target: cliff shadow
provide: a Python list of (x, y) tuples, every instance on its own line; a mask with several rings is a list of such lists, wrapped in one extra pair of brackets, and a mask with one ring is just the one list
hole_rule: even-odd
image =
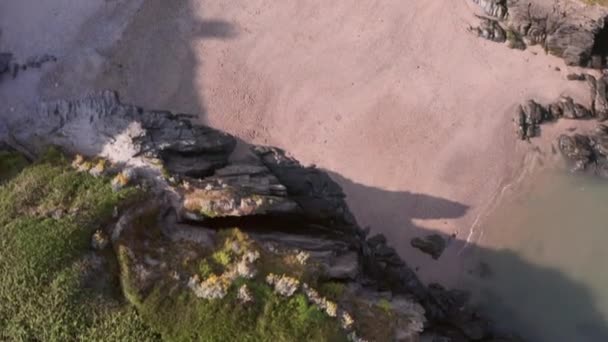
[(205, 50), (208, 43), (232, 39), (239, 35), (237, 27), (229, 21), (218, 17), (207, 17), (204, 4), (193, 0), (147, 0), (130, 20), (122, 37), (109, 52), (106, 70), (96, 83), (96, 88), (117, 90), (124, 102), (142, 105), (149, 109), (167, 109), (177, 113), (196, 114), (200, 122), (205, 122), (207, 114), (202, 86), (204, 76), (202, 70), (206, 57)]
[(435, 260), (410, 246), (409, 239), (436, 233), (441, 233), (416, 224), (415, 219), (437, 219), (462, 217), (467, 211), (469, 206), (438, 197), (404, 191), (389, 191), (361, 184), (329, 171), (332, 178), (342, 186), (353, 212), (366, 212), (366, 222), (373, 224), (371, 234), (380, 233), (385, 235), (389, 244), (399, 252), (406, 263), (420, 274), (426, 271), (439, 276), (431, 279), (444, 283), (441, 273), (453, 278), (449, 283), (454, 287), (471, 292), (471, 303), (491, 319), (499, 330), (518, 333), (527, 341), (556, 342), (595, 342), (608, 341), (608, 322), (596, 296), (588, 287), (558, 269), (535, 264), (525, 259), (514, 251), (506, 249), (497, 250), (473, 244), (468, 244), (461, 238), (443, 235), (448, 242), (448, 247), (439, 259)]

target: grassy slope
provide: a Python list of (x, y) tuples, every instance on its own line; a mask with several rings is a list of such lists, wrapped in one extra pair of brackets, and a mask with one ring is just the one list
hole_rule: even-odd
[[(100, 254), (92, 251), (89, 246), (92, 234), (111, 220), (113, 210), (141, 198), (141, 193), (133, 188), (114, 193), (109, 186), (109, 180), (75, 172), (60, 153), (52, 151), (39, 161), (29, 166), (19, 156), (9, 153), (0, 153), (0, 341), (224, 341), (337, 341), (345, 339), (336, 319), (331, 319), (310, 304), (301, 293), (288, 299), (278, 296), (261, 278), (250, 280), (237, 280), (224, 299), (210, 301), (196, 298), (191, 291), (171, 283), (171, 279), (159, 282), (145, 298), (129, 292), (129, 272), (122, 272), (122, 279), (118, 279), (119, 262), (111, 248)], [(207, 259), (192, 260), (193, 273), (220, 272), (224, 264), (230, 261), (230, 239), (235, 238), (244, 243), (242, 235), (232, 233), (220, 234), (218, 249), (207, 254)], [(266, 262), (260, 266), (260, 272), (290, 273), (295, 276), (305, 277), (302, 271), (280, 261), (265, 258)], [(241, 306), (236, 299), (236, 289), (246, 281), (255, 298), (255, 304)], [(105, 260), (101, 269), (93, 267), (95, 260)], [(88, 281), (91, 273), (95, 274), (93, 282)]]
[[(265, 275), (271, 272), (290, 275), (302, 280), (310, 280), (303, 266), (288, 262), (270, 253), (263, 253), (256, 266), (259, 271), (255, 279), (238, 279), (230, 286), (227, 296), (222, 299), (207, 300), (198, 298), (189, 290), (179, 286), (177, 282), (166, 276), (162, 282), (157, 282), (152, 291), (146, 296), (142, 296), (136, 292), (137, 284), (127, 277), (131, 272), (123, 272), (123, 288), (127, 291), (126, 295), (137, 308), (147, 323), (154, 329), (160, 332), (164, 340), (171, 341), (266, 341), (270, 342), (291, 341), (345, 341), (344, 333), (340, 329), (337, 319), (331, 318), (309, 303), (304, 294), (296, 293), (292, 298), (285, 298), (275, 293), (264, 281)], [(257, 249), (254, 243), (244, 234), (237, 229), (230, 229), (218, 234), (217, 248), (194, 260), (174, 260), (175, 264), (184, 266), (183, 271), (195, 273), (204, 278), (224, 272), (229, 264), (235, 261), (238, 257), (232, 250), (233, 242), (249, 250)], [(253, 295), (254, 303), (241, 304), (237, 298), (237, 291), (242, 284), (247, 284)], [(131, 269), (128, 259), (122, 252), (119, 257), (122, 269)], [(145, 225), (146, 232), (158, 240), (158, 235), (150, 225)], [(187, 246), (165, 246), (171, 255), (178, 255), (178, 251), (170, 251), (171, 248), (183, 249)], [(157, 240), (155, 244), (163, 244)]]
[(40, 161), (27, 167), (14, 155), (3, 153), (0, 157), (1, 176), (0, 195), (0, 340), (17, 341), (67, 341), (71, 340), (102, 341), (142, 341), (153, 340), (157, 337), (143, 323), (133, 308), (124, 304), (109, 280), (107, 288), (93, 290), (85, 285), (85, 273), (90, 267), (89, 244), (92, 233), (111, 217), (113, 208), (139, 196), (134, 189), (113, 193), (107, 180), (94, 178), (86, 174), (79, 174), (70, 169), (61, 154), (51, 151)]

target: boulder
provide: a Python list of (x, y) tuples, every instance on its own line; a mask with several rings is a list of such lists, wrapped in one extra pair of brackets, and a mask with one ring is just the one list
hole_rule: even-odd
[(494, 17), (502, 20), (506, 18), (508, 13), (507, 8), (507, 0), (474, 0), (472, 1), (479, 5), (486, 15)]
[(507, 41), (507, 35), (504, 29), (500, 25), (498, 21), (486, 18), (482, 18), (481, 21), (480, 26), (472, 28), (470, 29), (474, 32), (480, 37), (492, 41), (501, 43)]
[(598, 120), (603, 121), (608, 119), (608, 76), (604, 75), (604, 76), (598, 79), (590, 75), (586, 75), (585, 77), (590, 87), (591, 92), (592, 104), (592, 110), (595, 116)]
[(573, 136), (561, 135), (558, 139), (558, 145), (561, 152), (566, 158), (574, 163), (574, 170), (583, 170), (593, 159), (593, 150), (591, 147), (589, 137), (580, 134), (576, 134)]
[(528, 100), (524, 106), (520, 105), (515, 115), (514, 120), (519, 138), (523, 140), (537, 135), (539, 130), (539, 125), (549, 117), (545, 108), (533, 100)]
[(276, 176), (280, 183), (284, 185), (290, 198), (297, 203), (303, 211), (303, 215), (306, 219), (322, 223), (331, 222), (334, 229), (343, 230), (357, 234), (362, 234), (362, 230), (356, 225), (355, 220), (346, 203), (344, 194), (340, 186), (330, 178), (328, 174), (314, 167), (305, 167), (289, 156), (282, 150), (277, 148), (256, 146), (253, 150), (267, 168)]
[(339, 256), (334, 258), (329, 266), (326, 270), (327, 277), (331, 279), (346, 280), (355, 280), (359, 273), (359, 258), (358, 253), (352, 251)]
[(423, 238), (416, 237), (411, 240), (411, 246), (418, 249), (424, 253), (429, 254), (433, 259), (437, 260), (441, 255), (445, 249), (447, 244), (445, 240), (438, 234), (430, 234)]
[(10, 53), (0, 53), (0, 75), (1, 75), (6, 72), (8, 72), (10, 67), (10, 63), (13, 57), (14, 56)]

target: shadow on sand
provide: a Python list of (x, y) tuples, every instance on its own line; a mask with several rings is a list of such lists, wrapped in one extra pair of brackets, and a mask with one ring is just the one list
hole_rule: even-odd
[[(471, 292), (473, 303), (484, 313), (494, 320), (497, 328), (505, 331), (516, 332), (529, 341), (556, 342), (595, 342), (608, 341), (608, 324), (590, 290), (584, 285), (555, 269), (532, 264), (510, 250), (495, 250), (470, 244), (465, 247), (465, 241), (445, 236), (449, 243), (449, 247), (437, 262), (409, 246), (409, 238), (417, 236), (423, 236), (437, 232), (415, 225), (414, 219), (431, 219), (458, 218), (467, 212), (468, 206), (453, 201), (417, 193), (388, 191), (359, 184), (330, 171), (331, 177), (339, 184), (355, 206), (351, 206), (352, 211), (362, 210), (372, 213), (372, 233), (383, 233), (410, 266), (414, 267), (410, 256), (426, 259), (425, 267), (439, 267), (438, 272), (454, 271), (440, 268), (458, 267), (459, 278), (457, 286)], [(455, 251), (465, 250), (463, 254), (457, 257)], [(460, 261), (448, 260), (453, 258), (461, 259)]]
[[(472, 291), (483, 309), (495, 318), (499, 326), (519, 332), (530, 341), (564, 342), (583, 341), (608, 341), (608, 328), (606, 321), (597, 307), (592, 293), (583, 285), (556, 270), (531, 264), (509, 250), (491, 250), (476, 246), (468, 246), (464, 257), (467, 261), (462, 269), (455, 271), (463, 276), (463, 287)], [(229, 39), (236, 36), (235, 25), (218, 19), (202, 20), (193, 17), (184, 21), (183, 12), (199, 12), (190, 0), (169, 1), (161, 0), (146, 1), (130, 25), (123, 42), (111, 55), (112, 63), (120, 67), (121, 77), (102, 82), (107, 88), (118, 89), (125, 101), (150, 108), (161, 107), (163, 103), (175, 103), (177, 108), (163, 108), (176, 112), (197, 113), (200, 120), (205, 120), (206, 110), (194, 75), (205, 58), (193, 50), (193, 41), (203, 39)], [(428, 267), (437, 267), (437, 272), (447, 272), (446, 265), (459, 264), (441, 262), (456, 256), (451, 251), (460, 250), (465, 244), (456, 238), (450, 239), (449, 250), (436, 262), (409, 246), (409, 238), (426, 235), (434, 232), (416, 225), (415, 219), (459, 218), (469, 210), (464, 204), (422, 194), (388, 191), (363, 185), (334, 173), (329, 174), (341, 186), (349, 197), (353, 212), (367, 211), (373, 213), (373, 233), (385, 233), (389, 244), (396, 248), (410, 266), (415, 267), (417, 262), (409, 258), (425, 259)], [(487, 269), (481, 273), (478, 269), (480, 262), (487, 264)], [(160, 40), (168, 43), (162, 47), (153, 45)]]

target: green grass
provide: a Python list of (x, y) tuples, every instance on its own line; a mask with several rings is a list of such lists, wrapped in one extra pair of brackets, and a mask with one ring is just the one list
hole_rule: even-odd
[[(87, 286), (87, 282), (93, 273), (89, 247), (91, 235), (111, 219), (113, 208), (137, 199), (139, 195), (134, 188), (112, 193), (108, 179), (98, 179), (86, 174), (77, 173), (69, 167), (66, 159), (58, 151), (51, 150), (39, 161), (27, 167), (17, 157), (2, 155), (1, 161), (3, 178), (7, 173), (6, 164), (11, 166), (10, 176), (0, 188), (0, 341), (74, 341), (78, 340), (115, 341), (146, 341), (155, 339), (156, 335), (147, 328), (133, 309), (122, 301), (116, 288), (117, 278), (99, 279), (104, 285), (97, 289)], [(112, 263), (110, 259), (104, 263), (107, 268)]]
[(345, 291), (345, 287), (344, 283), (332, 281), (320, 283), (319, 287), (318, 292), (322, 295), (330, 299), (330, 300), (337, 301), (341, 299)]
[[(219, 300), (206, 300), (198, 298), (181, 282), (169, 277), (169, 271), (144, 291), (140, 288), (130, 255), (149, 255), (168, 264), (168, 270), (176, 270), (182, 274), (197, 274), (202, 277), (221, 273), (239, 259), (244, 250), (258, 249), (257, 245), (237, 228), (219, 232), (214, 250), (201, 250), (200, 246), (171, 242), (161, 234), (156, 220), (158, 212), (152, 208), (133, 221), (133, 226), (122, 235), (119, 244), (102, 252), (91, 251), (90, 240), (94, 232), (111, 224), (114, 207), (123, 208), (145, 199), (139, 189), (129, 187), (117, 192), (112, 192), (109, 178), (96, 178), (86, 173), (79, 173), (72, 169), (68, 160), (56, 150), (51, 151), (30, 166), (16, 155), (0, 154), (1, 175), (0, 184), (0, 341), (280, 341), (344, 341), (345, 337), (337, 320), (328, 316), (309, 303), (301, 292), (288, 299), (276, 294), (264, 281), (266, 274), (272, 272), (314, 281), (312, 269), (299, 264), (295, 257), (263, 253), (257, 263), (259, 274), (255, 279), (238, 279), (230, 288), (227, 296)], [(254, 302), (242, 305), (237, 298), (238, 287), (245, 283), (253, 294)], [(339, 286), (328, 285), (329, 292), (339, 293)]]
[(255, 281), (244, 281), (252, 291), (255, 299), (254, 303), (245, 305), (238, 303), (236, 296), (238, 286), (233, 286), (225, 298), (217, 300), (206, 300), (197, 298), (189, 291), (172, 291), (170, 284), (158, 287), (138, 306), (140, 313), (152, 328), (160, 332), (165, 341), (266, 341), (270, 342), (281, 341), (346, 341), (335, 319), (330, 319), (315, 307), (308, 304), (303, 294), (297, 294), (290, 298), (283, 298), (273, 292), (268, 285)]
[[(153, 289), (144, 295), (140, 290), (132, 270), (131, 258), (121, 257), (121, 263), (123, 286), (127, 297), (135, 305), (145, 321), (167, 341), (328, 341), (344, 341), (345, 337), (336, 319), (331, 318), (309, 303), (302, 293), (297, 293), (289, 299), (276, 294), (265, 282), (266, 269), (294, 270), (291, 276), (304, 273), (289, 265), (276, 266), (281, 259), (277, 257), (270, 259), (263, 252), (255, 266), (260, 270), (254, 279), (237, 279), (229, 288), (227, 296), (221, 299), (208, 300), (195, 297), (193, 292), (168, 277), (156, 283)], [(213, 274), (219, 275), (240, 259), (239, 254), (245, 251), (258, 250), (258, 246), (238, 229), (228, 229), (220, 232), (217, 237), (216, 246), (213, 251), (199, 252), (200, 259), (172, 263), (184, 267), (181, 271), (193, 270), (202, 280)], [(246, 283), (254, 298), (253, 303), (241, 304), (237, 298), (238, 288)], [(148, 226), (148, 231), (155, 229)], [(150, 253), (144, 250), (139, 253)], [(155, 244), (163, 244), (157, 240)]]
[(0, 151), (0, 183), (8, 180), (20, 172), (24, 168), (28, 165), (27, 161), (24, 157), (19, 154), (14, 152), (4, 151)]

